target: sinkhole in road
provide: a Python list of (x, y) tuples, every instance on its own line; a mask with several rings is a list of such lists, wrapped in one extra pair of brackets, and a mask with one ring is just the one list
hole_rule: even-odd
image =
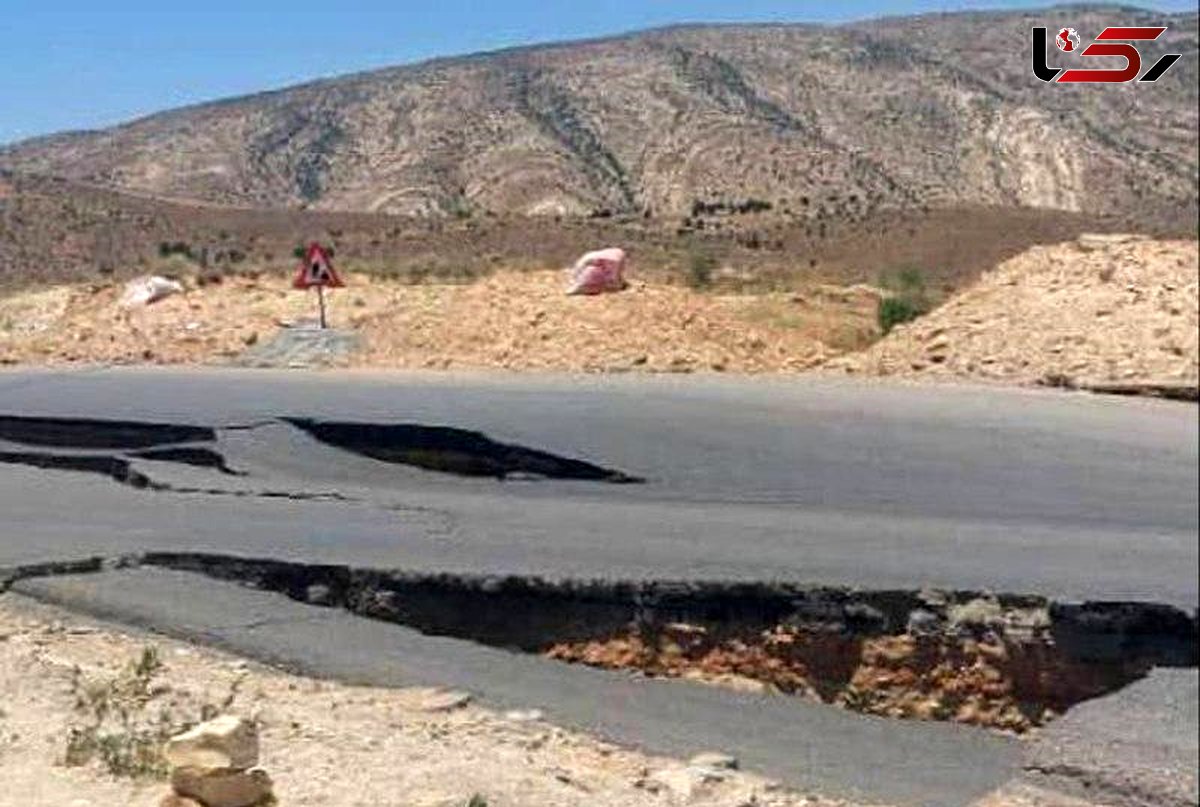
[[(300, 430), (323, 445), (381, 462), (463, 477), (488, 477), (497, 479), (532, 478), (626, 484), (642, 483), (646, 480), (620, 470), (518, 444), (496, 441), (481, 432), (452, 427), (405, 423), (341, 422), (282, 416), (246, 426), (211, 427), (184, 424), (71, 418), (0, 415), (0, 440), (38, 451), (0, 451), (0, 462), (105, 474), (122, 483), (153, 490), (175, 490), (169, 485), (148, 484), (148, 475), (131, 470), (130, 459), (178, 463), (217, 470), (225, 475), (247, 475), (229, 468), (223, 455), (213, 448), (199, 447), (194, 443), (216, 443), (221, 431), (247, 431), (276, 421)], [(80, 460), (80, 455), (61, 453), (65, 451), (109, 451)]]
[(28, 446), (81, 449), (118, 449), (122, 450), (143, 449), (170, 444), (197, 442), (213, 442), (216, 438), (216, 430), (210, 427), (167, 423), (79, 418), (0, 415), (0, 439)]
[(354, 614), (410, 627), (426, 634), (453, 637), (560, 661), (805, 697), (861, 712), (895, 718), (946, 720), (1019, 732), (1047, 723), (1075, 703), (1115, 691), (1143, 676), (1154, 666), (1197, 666), (1197, 618), (1169, 605), (1127, 602), (1056, 603), (1037, 596), (958, 591), (868, 590), (766, 583), (545, 580), (537, 577), (434, 575), (191, 553), (148, 553), (140, 563), (210, 576), (280, 593), (310, 605), (345, 608)]
[(520, 445), (498, 442), (479, 432), (450, 427), (400, 423), (389, 424), (321, 421), (303, 418), (282, 419), (322, 443), (377, 460), (463, 476), (506, 478), (520, 474), (554, 479), (595, 481), (621, 484), (640, 483), (642, 479), (624, 472)]

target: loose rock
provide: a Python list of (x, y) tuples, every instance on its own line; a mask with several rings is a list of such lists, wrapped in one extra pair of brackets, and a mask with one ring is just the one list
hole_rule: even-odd
[(200, 769), (233, 769), (242, 770), (254, 767), (259, 762), (259, 745), (257, 729), (252, 722), (233, 715), (222, 715), (168, 740), (164, 752), (165, 759), (174, 767)]
[(689, 761), (689, 766), (718, 770), (736, 770), (739, 766), (738, 759), (734, 756), (720, 752), (703, 752), (693, 756)]
[(182, 767), (172, 770), (171, 785), (177, 795), (197, 800), (208, 807), (252, 807), (266, 801), (272, 794), (272, 782), (267, 773), (258, 767), (248, 770), (219, 770)]
[(419, 708), (426, 712), (445, 712), (464, 707), (471, 701), (472, 697), (469, 693), (458, 691), (435, 691), (425, 695), (422, 699)]

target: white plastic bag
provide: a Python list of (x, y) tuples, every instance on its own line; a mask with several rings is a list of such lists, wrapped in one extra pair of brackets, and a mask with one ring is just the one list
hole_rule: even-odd
[(176, 281), (160, 276), (148, 276), (133, 280), (128, 283), (120, 300), (120, 306), (128, 308), (149, 305), (173, 294), (184, 292), (183, 286)]

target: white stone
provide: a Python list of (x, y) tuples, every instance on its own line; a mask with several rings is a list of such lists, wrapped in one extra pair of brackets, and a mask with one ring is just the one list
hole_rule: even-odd
[(648, 779), (651, 789), (665, 789), (681, 800), (688, 801), (701, 795), (711, 784), (725, 780), (723, 773), (712, 769), (689, 766), (687, 767), (662, 769), (652, 774)]
[(436, 690), (423, 695), (419, 707), (424, 712), (448, 712), (464, 707), (471, 701), (472, 697), (469, 693), (458, 691), (450, 691)]
[(196, 769), (235, 769), (242, 770), (256, 766), (259, 760), (259, 745), (257, 729), (252, 722), (233, 715), (222, 715), (168, 740), (164, 752), (165, 759), (174, 767), (186, 767)]
[(689, 760), (689, 765), (694, 767), (718, 770), (735, 770), (740, 766), (737, 758), (726, 753), (711, 751), (697, 754)]

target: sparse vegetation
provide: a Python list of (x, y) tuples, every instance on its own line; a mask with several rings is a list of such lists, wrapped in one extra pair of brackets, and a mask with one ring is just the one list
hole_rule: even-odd
[(731, 215), (736, 214), (743, 215), (769, 211), (773, 209), (772, 203), (766, 200), (754, 198), (747, 198), (742, 200), (720, 200), (708, 202), (700, 199), (694, 199), (691, 208), (691, 216), (696, 217), (706, 215)]
[(889, 333), (896, 325), (911, 321), (929, 311), (930, 304), (923, 272), (916, 267), (905, 267), (894, 273), (883, 275), (879, 285), (891, 292), (880, 299), (877, 311), (878, 324), (883, 334)]
[(87, 678), (78, 667), (73, 671), (72, 690), (79, 721), (68, 729), (63, 762), (69, 766), (83, 766), (97, 761), (111, 776), (139, 779), (163, 779), (169, 771), (161, 750), (167, 739), (229, 708), (236, 697), (240, 679), (236, 679), (222, 704), (205, 704), (196, 720), (183, 720), (166, 707), (154, 708), (154, 701), (166, 691), (155, 680), (164, 667), (156, 646), (146, 645), (138, 658), (112, 678)]
[(878, 309), (878, 322), (883, 335), (889, 333), (896, 325), (911, 321), (926, 312), (910, 299), (902, 297), (893, 297), (889, 296), (880, 299)]
[(447, 213), (457, 219), (464, 220), (472, 218), (474, 213), (472, 205), (465, 196), (460, 194), (449, 198), (445, 205), (445, 209)]
[(193, 260), (193, 252), (191, 246), (185, 242), (180, 241), (170, 242), (163, 241), (159, 245), (159, 258), (168, 259), (174, 256), (181, 256), (189, 260)]
[(164, 778), (168, 770), (160, 749), (167, 738), (184, 729), (163, 709), (154, 719), (147, 721), (143, 712), (154, 696), (153, 679), (163, 666), (154, 646), (146, 646), (138, 659), (115, 678), (103, 680), (86, 680), (77, 667), (72, 684), (76, 700), (75, 707), (84, 722), (69, 729), (64, 759), (67, 766), (81, 766), (98, 759), (107, 772), (115, 776), (137, 778)]

